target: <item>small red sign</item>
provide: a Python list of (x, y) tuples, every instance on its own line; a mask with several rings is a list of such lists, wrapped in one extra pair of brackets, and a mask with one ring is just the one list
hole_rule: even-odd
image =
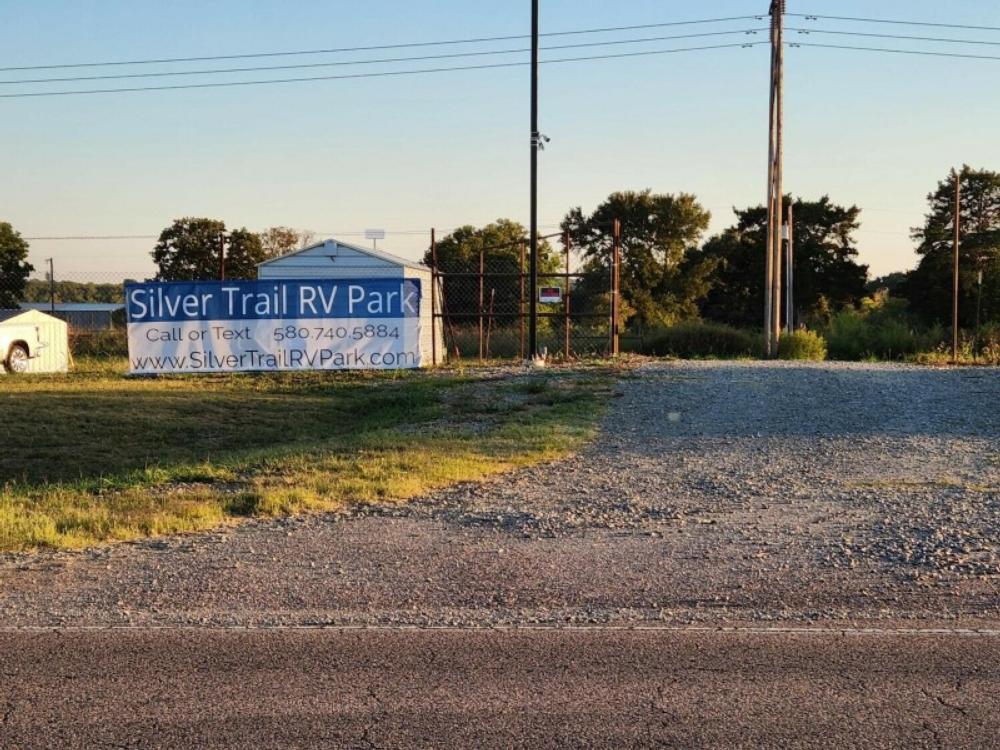
[(562, 302), (562, 291), (561, 287), (541, 287), (539, 290), (539, 303), (554, 304)]

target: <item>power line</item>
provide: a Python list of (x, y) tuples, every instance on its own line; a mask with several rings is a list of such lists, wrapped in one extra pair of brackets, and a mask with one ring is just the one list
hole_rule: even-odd
[[(207, 75), (297, 69), (305, 69), (420, 61), (513, 54), (530, 52), (530, 48), (509, 49), (448, 53), (444, 54), (326, 62), (267, 66), (256, 66), (231, 68), (100, 75), (40, 78), (0, 81), (0, 85), (17, 85), (43, 83), (132, 79), (200, 75)], [(734, 35), (748, 35), (767, 30), (762, 28), (692, 34), (645, 37), (641, 38), (547, 46), (544, 50), (574, 49), (633, 44), (673, 40)]]
[(973, 54), (940, 52), (925, 50), (909, 50), (892, 48), (872, 47), (801, 42), (790, 42), (787, 46), (796, 47), (809, 47), (833, 49), (890, 53), (917, 56), (944, 57), (983, 60), (1000, 60), (1000, 56), (978, 55)]
[(80, 240), (127, 240), (150, 239), (158, 239), (158, 235), (80, 235), (76, 236), (64, 235), (59, 236), (44, 236), (24, 237), (23, 239), (30, 241), (49, 241)]
[(804, 35), (820, 34), (901, 40), (938, 42), (977, 45), (1000, 46), (1000, 41), (992, 41), (934, 37), (888, 34), (883, 34), (849, 31), (794, 27), (788, 27), (788, 31), (795, 31)]
[[(526, 66), (528, 62), (514, 62), (394, 71), (385, 71), (326, 76), (316, 76), (247, 81), (209, 82), (205, 83), (99, 89), (67, 90), (0, 94), (0, 98), (17, 98), (63, 96), (174, 90), (215, 88), (307, 82), (405, 76), (438, 73), (519, 67)], [(754, 47), (766, 43), (757, 41), (705, 46), (563, 58), (544, 60), (541, 64), (552, 64), (648, 56), (697, 51)]]
[[(80, 234), (78, 235), (61, 235), (27, 236), (22, 238), (28, 241), (86, 241), (139, 240), (159, 240), (159, 235), (96, 234)], [(298, 229), (291, 227), (294, 231), (305, 232), (319, 236), (333, 237), (364, 236), (366, 231), (362, 230), (328, 231), (308, 229)], [(419, 229), (386, 229), (386, 234), (392, 236), (427, 236), (430, 228), (421, 228)], [(555, 229), (560, 228), (560, 224), (539, 224), (540, 229)], [(450, 228), (446, 227), (440, 229), (444, 232), (449, 233), (462, 225), (456, 225)]]
[[(512, 35), (376, 45), (318, 49), (220, 55), (75, 63), (0, 67), (0, 72), (114, 66), (120, 66), (243, 59), (327, 54), (454, 45), (526, 39), (528, 35)], [(573, 30), (542, 33), (541, 37), (554, 37), (694, 25), (720, 23), (745, 20), (762, 20), (762, 15), (750, 15), (680, 21)]]
[(786, 13), (787, 16), (798, 17), (808, 20), (830, 20), (882, 24), (960, 29), (986, 31), (1000, 31), (1000, 27), (930, 22), (896, 19), (883, 19), (860, 17), (831, 16), (815, 14), (797, 13)]

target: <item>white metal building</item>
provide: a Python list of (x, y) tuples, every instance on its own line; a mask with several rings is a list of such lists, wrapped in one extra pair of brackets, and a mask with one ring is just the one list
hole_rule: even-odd
[[(423, 264), (407, 260), (382, 251), (329, 239), (297, 251), (262, 263), (258, 265), (258, 279), (308, 279), (312, 278), (333, 279), (391, 278), (419, 279), (421, 288), (420, 321), (420, 347), (422, 364), (427, 367), (444, 361), (442, 318), (433, 319), (431, 301), (432, 275), (430, 269)], [(437, 325), (436, 352), (432, 340), (432, 329)], [(441, 304), (439, 293), (436, 301), (439, 309)]]
[(19, 306), (23, 309), (37, 310), (48, 313), (65, 321), (75, 330), (106, 330), (114, 328), (115, 316), (120, 316), (120, 322), (124, 324), (124, 303), (74, 303), (56, 302), (54, 306), (48, 302), (21, 302)]
[(50, 373), (67, 372), (69, 361), (68, 328), (64, 321), (36, 310), (0, 310), (0, 361), (4, 370), (12, 374), (33, 373)]

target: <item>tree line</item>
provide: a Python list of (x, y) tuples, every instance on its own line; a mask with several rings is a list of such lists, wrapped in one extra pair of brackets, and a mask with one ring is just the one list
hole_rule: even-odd
[[(647, 190), (614, 192), (590, 213), (573, 207), (560, 224), (581, 261), (581, 277), (573, 281), (574, 311), (601, 311), (608, 306), (613, 220), (619, 219), (622, 229), (620, 282), (622, 325), (646, 328), (667, 326), (687, 320), (704, 319), (742, 328), (757, 328), (763, 321), (767, 208), (760, 205), (734, 209), (733, 224), (718, 234), (705, 238), (711, 215), (692, 194), (657, 194)], [(797, 324), (820, 328), (841, 310), (859, 306), (869, 295), (889, 293), (916, 324), (947, 325), (951, 322), (954, 209), (954, 180), (946, 176), (929, 195), (924, 225), (911, 230), (920, 259), (916, 269), (871, 279), (867, 265), (859, 263), (855, 232), (860, 228), (861, 208), (836, 204), (827, 195), (813, 200), (787, 195), (784, 202), (793, 206), (794, 267), (793, 307)], [(962, 189), (960, 275), (960, 322), (963, 326), (1000, 321), (1000, 173), (964, 166), (959, 174)], [(505, 218), (480, 229), (469, 226), (458, 229), (438, 244), (438, 266), (444, 273), (478, 273), (480, 249), (488, 247), (487, 270), (519, 269), (520, 245), (528, 240), (524, 227)], [(450, 313), (478, 313), (478, 290), (445, 275), (445, 297)], [(540, 250), (540, 268), (547, 273), (560, 262), (547, 243)], [(461, 293), (449, 295), (449, 285)], [(430, 250), (423, 260), (432, 261)]]
[[(711, 215), (691, 193), (659, 194), (646, 190), (614, 192), (589, 214), (577, 206), (566, 213), (560, 227), (582, 262), (573, 286), (575, 312), (607, 310), (613, 222), (616, 218), (622, 226), (621, 305), (623, 325), (657, 327), (698, 318), (748, 328), (761, 324), (764, 297), (766, 210), (762, 205), (735, 209), (731, 226), (706, 238)], [(827, 195), (813, 201), (788, 195), (785, 202), (793, 205), (795, 260), (794, 306), (796, 323), (816, 327), (843, 309), (858, 306), (866, 296), (883, 289), (908, 307), (908, 315), (928, 325), (950, 323), (952, 293), (953, 179), (947, 175), (928, 195), (928, 209), (923, 226), (911, 230), (920, 262), (914, 270), (871, 280), (868, 267), (858, 262), (855, 233), (860, 226), (861, 208), (836, 204)], [(311, 244), (313, 236), (278, 226), (256, 234), (244, 228), (228, 230), (223, 221), (206, 218), (180, 218), (162, 231), (151, 253), (159, 280), (218, 279), (223, 252), (226, 278), (255, 278), (257, 264)], [(960, 305), (962, 326), (1000, 320), (1000, 173), (963, 166), (959, 174), (963, 198), (961, 210)], [(444, 272), (444, 297), (450, 314), (475, 316), (480, 312), (478, 280), (481, 253), (486, 272), (517, 279), (528, 237), (524, 226), (506, 218), (483, 227), (463, 226), (437, 242), (437, 268)], [(0, 308), (13, 307), (21, 300), (47, 301), (47, 288), (37, 281), (29, 283), (28, 244), (9, 223), (0, 222)], [(498, 316), (517, 314), (520, 308), (520, 284), (497, 284), (484, 305)], [(111, 297), (106, 285), (75, 285), (61, 281), (56, 298), (68, 301), (102, 301)], [(539, 269), (542, 274), (555, 274), (563, 267), (557, 238), (539, 243)], [(429, 248), (423, 261), (433, 261)]]

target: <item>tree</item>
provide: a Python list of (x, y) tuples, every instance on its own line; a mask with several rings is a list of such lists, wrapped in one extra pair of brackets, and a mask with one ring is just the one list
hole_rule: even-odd
[[(804, 318), (821, 316), (856, 303), (864, 297), (868, 268), (856, 262), (857, 251), (852, 234), (858, 229), (861, 210), (855, 206), (847, 208), (833, 204), (827, 195), (816, 201), (805, 201), (787, 196), (784, 203), (793, 204), (794, 272), (793, 304), (798, 322)], [(702, 249), (702, 255), (719, 262), (711, 289), (701, 305), (701, 313), (706, 318), (742, 327), (754, 327), (763, 323), (767, 210), (764, 206), (758, 206), (740, 210), (734, 209), (736, 224), (708, 240)]]
[[(120, 303), (124, 301), (123, 285), (119, 283), (103, 283), (64, 281), (60, 280), (55, 283), (55, 296), (57, 302), (70, 303)], [(51, 302), (52, 289), (49, 281), (36, 279), (27, 281), (23, 300), (29, 302)]]
[[(982, 299), (982, 321), (1000, 320), (1000, 173), (987, 170), (977, 170), (965, 165), (959, 175), (961, 190), (960, 228), (961, 232), (959, 301), (960, 325), (970, 327), (975, 323), (979, 271), (983, 272)], [(918, 267), (910, 273), (900, 292), (910, 301), (911, 309), (928, 323), (951, 324), (953, 297), (954, 178), (950, 176), (938, 183), (936, 190), (928, 195), (929, 210), (923, 227), (913, 229), (913, 237), (919, 244), (916, 251), (921, 257)]]
[(883, 290), (889, 294), (895, 296), (898, 292), (906, 283), (908, 276), (908, 272), (891, 272), (883, 276), (871, 279), (866, 286), (866, 292), (870, 295), (876, 294)]
[[(491, 301), (494, 314), (510, 319), (520, 311), (520, 269), (521, 247), (525, 248), (525, 274), (528, 270), (527, 249), (529, 240), (527, 230), (519, 223), (502, 218), (479, 229), (469, 225), (458, 228), (437, 243), (437, 268), (443, 275), (443, 293), (446, 312), (450, 315), (479, 315), (479, 275), (481, 251), (486, 274), (484, 281), (484, 309), (489, 314)], [(546, 239), (538, 243), (539, 273), (553, 273), (559, 269), (559, 259)], [(432, 262), (432, 255), (429, 248), (423, 260), (429, 266)]]
[(225, 274), (227, 279), (257, 279), (257, 265), (267, 259), (259, 235), (250, 231), (244, 227), (230, 232), (226, 245)]
[(276, 226), (261, 232), (259, 236), (266, 259), (276, 258), (308, 246), (312, 242), (314, 235), (308, 231), (300, 232), (292, 228), (283, 226)]
[(218, 279), (220, 274), (220, 253), (225, 242), (225, 278), (238, 279), (251, 279), (256, 277), (256, 265), (266, 259), (260, 237), (244, 228), (227, 233), (224, 221), (203, 218), (182, 218), (174, 221), (172, 225), (162, 231), (152, 254), (153, 259), (158, 267), (157, 279), (165, 281), (184, 281)]
[(0, 222), (0, 309), (16, 309), (23, 299), (28, 277), (35, 268), (26, 261), (29, 245), (9, 222)]
[(613, 193), (588, 216), (579, 207), (572, 209), (561, 224), (583, 257), (582, 277), (574, 290), (576, 295), (584, 300), (598, 300), (609, 292), (609, 278), (613, 241), (613, 220), (620, 219), (622, 228), (622, 243), (620, 277), (623, 319), (627, 311), (632, 310), (636, 321), (644, 325), (667, 324), (683, 318), (697, 315), (697, 302), (706, 292), (714, 261), (690, 255), (710, 221), (710, 214), (689, 194), (654, 194), (649, 189), (639, 192), (629, 191)]

